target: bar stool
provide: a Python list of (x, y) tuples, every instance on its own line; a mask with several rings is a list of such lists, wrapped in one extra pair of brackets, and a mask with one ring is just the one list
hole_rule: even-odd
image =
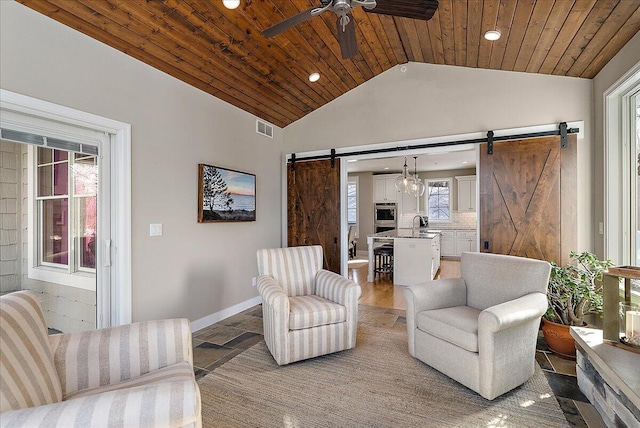
[(374, 280), (377, 275), (388, 275), (391, 279), (393, 276), (393, 244), (388, 244), (374, 248)]

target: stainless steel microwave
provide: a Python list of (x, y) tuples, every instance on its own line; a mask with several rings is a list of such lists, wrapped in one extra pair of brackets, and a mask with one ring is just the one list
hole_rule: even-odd
[(397, 221), (397, 205), (392, 203), (375, 203), (374, 223), (379, 224), (395, 224)]

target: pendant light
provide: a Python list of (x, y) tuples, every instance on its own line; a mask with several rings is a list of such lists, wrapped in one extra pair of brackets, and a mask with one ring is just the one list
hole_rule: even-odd
[(411, 184), (407, 189), (407, 193), (412, 196), (423, 196), (425, 189), (425, 185), (419, 177), (417, 173), (417, 156), (414, 156), (414, 171), (413, 180)]
[(407, 159), (405, 156), (404, 160), (403, 173), (396, 179), (395, 186), (398, 191), (402, 193), (408, 193), (410, 187), (415, 183), (415, 179), (408, 173)]

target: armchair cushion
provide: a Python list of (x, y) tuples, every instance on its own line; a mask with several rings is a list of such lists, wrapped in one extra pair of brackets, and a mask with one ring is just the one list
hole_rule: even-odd
[(113, 391), (151, 385), (167, 382), (180, 381), (189, 381), (193, 380), (193, 368), (187, 361), (179, 363), (175, 364), (156, 370), (135, 378), (120, 382), (74, 392), (65, 396), (63, 400), (76, 399), (82, 397)]
[(267, 275), (273, 277), (288, 296), (294, 296), (314, 294), (315, 290), (315, 278), (317, 271), (321, 269), (323, 264), (322, 246), (311, 246), (303, 247), (289, 247), (286, 252), (279, 249), (262, 249), (257, 252), (258, 269), (261, 275)]
[(53, 335), (48, 338), (54, 355), (54, 361), (65, 397), (79, 390), (91, 389), (132, 379), (173, 364), (185, 361), (192, 365), (191, 331), (189, 321), (185, 319), (165, 319), (140, 322), (126, 325), (72, 334)]
[(467, 306), (457, 306), (455, 307), (419, 312), (416, 317), (416, 321), (418, 329), (466, 350), (473, 352), (478, 352), (478, 319), (481, 311)]
[(176, 381), (160, 382), (128, 389), (121, 389), (78, 398), (38, 407), (4, 412), (0, 418), (0, 428), (31, 427), (50, 428), (61, 427), (89, 427), (93, 428), (126, 427), (146, 428), (173, 427), (201, 427), (201, 414), (200, 393), (196, 382), (192, 379), (187, 381)]
[(299, 296), (289, 298), (290, 307), (289, 322), (289, 329), (294, 330), (303, 329), (342, 322), (346, 321), (346, 307), (316, 295), (309, 295), (307, 296)]
[(60, 402), (62, 398), (61, 384), (54, 365), (53, 355), (49, 346), (47, 329), (39, 302), (35, 294), (28, 291), (22, 291), (3, 296), (0, 301), (0, 412), (39, 406)]

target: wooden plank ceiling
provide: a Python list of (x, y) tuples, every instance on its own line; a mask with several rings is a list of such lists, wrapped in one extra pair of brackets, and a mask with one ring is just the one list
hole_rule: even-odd
[[(336, 16), (329, 11), (270, 39), (263, 37), (261, 31), (299, 12), (320, 4), (320, 0), (242, 0), (239, 8), (232, 10), (225, 9), (221, 0), (17, 0), (25, 5), (60, 22), (278, 126), (284, 127), (393, 66), (410, 61), (491, 69), (591, 78), (640, 30), (640, 0), (440, 0), (438, 10), (430, 21), (394, 17), (365, 12), (359, 7), (354, 12), (359, 54), (349, 60), (342, 60), (336, 36)], [(497, 28), (503, 35), (497, 42), (489, 42), (483, 38), (484, 31)], [(310, 83), (307, 76), (318, 71), (322, 76), (319, 82)]]

